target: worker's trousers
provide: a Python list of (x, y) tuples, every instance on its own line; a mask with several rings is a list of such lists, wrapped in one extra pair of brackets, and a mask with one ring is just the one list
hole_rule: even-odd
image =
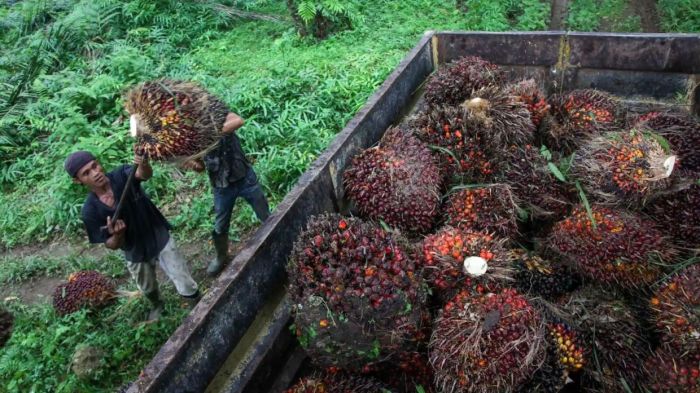
[(156, 275), (156, 258), (161, 268), (173, 283), (177, 291), (181, 296), (188, 297), (195, 295), (198, 288), (196, 283), (192, 277), (190, 271), (184, 258), (176, 248), (174, 239), (171, 236), (168, 242), (158, 256), (149, 261), (141, 263), (135, 263), (127, 261), (127, 267), (138, 287), (146, 295), (158, 290), (158, 285)]

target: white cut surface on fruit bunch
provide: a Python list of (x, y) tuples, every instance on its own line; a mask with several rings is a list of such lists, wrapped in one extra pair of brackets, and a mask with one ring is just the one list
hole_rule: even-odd
[(470, 256), (465, 259), (463, 265), (464, 272), (469, 275), (473, 277), (477, 277), (485, 274), (488, 269), (487, 261), (483, 258), (478, 256)]
[(138, 120), (136, 116), (132, 114), (130, 117), (130, 135), (135, 138), (138, 134)]

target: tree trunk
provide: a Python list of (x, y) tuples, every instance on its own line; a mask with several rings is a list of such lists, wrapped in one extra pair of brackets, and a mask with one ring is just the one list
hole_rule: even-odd
[(292, 18), (294, 24), (299, 34), (303, 37), (307, 36), (308, 32), (304, 23), (301, 18), (298, 14), (298, 10), (296, 5), (293, 0), (286, 0), (287, 7)]
[(456, 0), (456, 8), (460, 11), (464, 13), (468, 12), (468, 8), (466, 4), (466, 0)]

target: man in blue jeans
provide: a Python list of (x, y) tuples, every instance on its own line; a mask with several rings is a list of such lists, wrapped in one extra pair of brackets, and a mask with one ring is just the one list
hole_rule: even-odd
[(223, 136), (216, 148), (205, 155), (202, 162), (198, 160), (185, 163), (182, 167), (200, 172), (206, 168), (209, 176), (213, 191), (215, 212), (216, 216), (212, 236), (217, 256), (208, 264), (207, 273), (214, 276), (219, 273), (229, 259), (228, 250), (228, 236), (232, 211), (238, 197), (242, 197), (250, 204), (259, 220), (263, 223), (269, 215), (269, 206), (252, 166), (246, 158), (239, 139), (235, 133), (244, 123), (243, 119), (235, 113), (229, 113), (222, 129)]

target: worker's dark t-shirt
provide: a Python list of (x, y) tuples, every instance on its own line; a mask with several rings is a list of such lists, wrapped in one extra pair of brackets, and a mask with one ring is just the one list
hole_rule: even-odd
[[(169, 240), (170, 225), (160, 212), (147, 196), (138, 179), (134, 178), (131, 189), (124, 202), (120, 217), (126, 223), (126, 230), (125, 241), (122, 248), (128, 261), (139, 263), (149, 261), (157, 257)], [(106, 229), (100, 230), (106, 223), (106, 217), (114, 215), (114, 210), (101, 202), (95, 193), (90, 192), (85, 201), (82, 208), (82, 217), (90, 243), (104, 243), (110, 236)], [(106, 174), (110, 181), (115, 200), (115, 207), (120, 199), (130, 173), (133, 169), (133, 165), (122, 165), (122, 166)]]
[(222, 137), (217, 147), (205, 155), (203, 160), (209, 175), (210, 181), (213, 187), (224, 188), (244, 178), (248, 172), (250, 165), (244, 153), (238, 136), (232, 132)]

